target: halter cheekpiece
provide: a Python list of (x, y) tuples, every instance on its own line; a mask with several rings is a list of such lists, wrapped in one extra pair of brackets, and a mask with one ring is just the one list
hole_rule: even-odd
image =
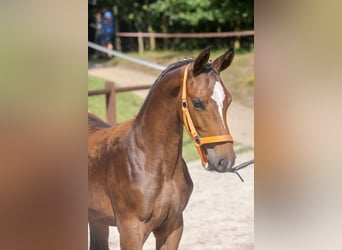
[(207, 158), (202, 147), (203, 145), (207, 144), (225, 142), (229, 142), (233, 143), (233, 139), (231, 135), (227, 134), (223, 135), (219, 135), (206, 137), (201, 137), (198, 133), (193, 123), (188, 107), (189, 106), (187, 100), (187, 92), (186, 87), (188, 71), (189, 63), (185, 68), (182, 87), (182, 95), (181, 99), (182, 103), (183, 123), (188, 133), (190, 138), (194, 141), (196, 149), (200, 156), (203, 167), (207, 162)]

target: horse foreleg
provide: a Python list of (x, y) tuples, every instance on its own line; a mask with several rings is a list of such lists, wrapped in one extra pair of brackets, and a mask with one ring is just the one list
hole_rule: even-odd
[(108, 242), (109, 230), (109, 226), (107, 225), (102, 224), (94, 222), (90, 222), (89, 220), (90, 236), (90, 250), (109, 250)]
[(143, 245), (145, 240), (145, 232), (143, 223), (138, 220), (130, 220), (128, 221), (120, 222), (118, 226), (118, 228), (120, 235), (120, 244), (121, 250), (142, 250)]
[(156, 240), (156, 249), (159, 250), (177, 250), (182, 236), (183, 230), (183, 218), (180, 218), (179, 222), (173, 231), (158, 231), (154, 232), (154, 233)]

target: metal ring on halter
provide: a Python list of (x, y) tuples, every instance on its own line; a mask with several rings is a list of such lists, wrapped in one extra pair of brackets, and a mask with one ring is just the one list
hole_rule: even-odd
[(201, 142), (201, 137), (199, 135), (194, 138), (196, 144), (197, 143), (198, 145), (202, 145)]

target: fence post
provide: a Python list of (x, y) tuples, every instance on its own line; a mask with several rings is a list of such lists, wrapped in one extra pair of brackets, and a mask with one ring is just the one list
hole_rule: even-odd
[(106, 82), (105, 86), (106, 92), (106, 109), (107, 121), (112, 125), (116, 125), (116, 93), (115, 86), (114, 82)]
[(144, 52), (144, 40), (141, 32), (138, 32), (138, 48), (139, 54), (143, 54)]

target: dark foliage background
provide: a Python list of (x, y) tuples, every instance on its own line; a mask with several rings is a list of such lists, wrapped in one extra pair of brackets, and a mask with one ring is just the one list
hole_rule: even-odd
[[(98, 0), (96, 1), (89, 1), (88, 10), (89, 23), (93, 20), (95, 13), (103, 7), (101, 6), (106, 6), (114, 13), (115, 17), (117, 31), (124, 32), (147, 32), (180, 33), (217, 32), (247, 30), (254, 30), (254, 1), (250, 0), (245, 1), (233, 0), (194, 0), (192, 1), (184, 0)], [(222, 38), (212, 38), (156, 39), (156, 45), (157, 49), (175, 49), (179, 50), (190, 49), (201, 49), (209, 44), (213, 45), (217, 48), (226, 48), (228, 43), (231, 47), (237, 40), (241, 48), (249, 50), (253, 47), (253, 36), (248, 37)], [(137, 38), (121, 38), (121, 46), (123, 51), (137, 50)], [(90, 28), (88, 40), (93, 40), (93, 30)]]

